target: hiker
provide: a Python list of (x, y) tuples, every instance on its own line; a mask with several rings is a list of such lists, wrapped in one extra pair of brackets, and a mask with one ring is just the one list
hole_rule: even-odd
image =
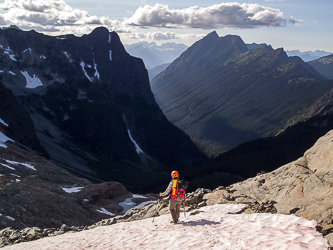
[(184, 190), (179, 188), (178, 189), (179, 173), (176, 171), (172, 171), (171, 175), (172, 179), (167, 188), (165, 192), (159, 194), (160, 197), (168, 196), (171, 192), (171, 198), (169, 204), (169, 208), (172, 216), (172, 220), (171, 222), (175, 224), (177, 223), (180, 216), (180, 211), (182, 203), (183, 201), (185, 206), (185, 199)]

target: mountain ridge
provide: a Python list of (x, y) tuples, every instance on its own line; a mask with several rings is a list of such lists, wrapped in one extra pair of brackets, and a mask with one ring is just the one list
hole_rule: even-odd
[[(327, 81), (313, 68), (298, 59), (290, 59), (282, 48), (274, 50), (269, 46), (264, 46), (250, 51), (240, 37), (236, 36), (216, 37), (216, 33), (212, 33), (196, 43), (187, 50), (166, 69), (154, 78), (151, 84), (156, 100), (170, 121), (188, 133), (191, 137), (202, 149), (206, 148), (206, 152), (215, 155), (238, 145), (242, 142), (259, 137), (275, 134), (286, 126), (286, 122), (301, 109), (303, 105), (307, 106), (311, 102), (328, 92), (332, 86), (331, 82)], [(315, 82), (319, 84), (320, 88), (314, 89)], [(207, 42), (207, 46), (199, 46)], [(295, 90), (302, 88), (302, 91)]]

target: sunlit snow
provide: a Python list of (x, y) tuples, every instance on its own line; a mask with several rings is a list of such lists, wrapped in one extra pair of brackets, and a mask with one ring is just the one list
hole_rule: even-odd
[(146, 197), (141, 195), (133, 194), (133, 198), (148, 198)]
[(185, 218), (183, 211), (180, 217), (180, 223), (175, 225), (170, 222), (171, 218), (170, 214), (160, 216), (136, 221), (118, 223), (108, 226), (104, 226), (75, 233), (43, 238), (39, 240), (17, 244), (2, 249), (20, 250), (33, 249), (60, 249), (64, 250), (75, 249), (141, 249), (145, 250), (166, 249), (192, 249), (249, 250), (303, 250), (307, 249), (316, 250), (330, 249), (327, 241), (315, 228), (318, 223), (293, 215), (272, 214), (266, 213), (236, 214), (247, 205), (239, 204), (220, 204), (212, 206), (208, 206), (187, 213)]
[(26, 80), (26, 88), (35, 88), (39, 86), (42, 86), (43, 85), (40, 79), (34, 74), (31, 78), (27, 71), (21, 71), (22, 75), (25, 76)]
[(68, 188), (62, 187), (63, 190), (67, 193), (73, 193), (80, 192), (83, 187), (74, 187)]
[(129, 135), (129, 136), (131, 140), (134, 144), (136, 148), (136, 150), (138, 154), (143, 153), (144, 153), (137, 143), (136, 142), (132, 137), (129, 129), (127, 130)]

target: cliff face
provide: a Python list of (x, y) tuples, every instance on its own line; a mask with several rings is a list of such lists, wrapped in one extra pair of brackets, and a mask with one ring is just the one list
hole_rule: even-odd
[(0, 31), (0, 78), (6, 86), (12, 90), (19, 100), (30, 112), (39, 141), (53, 159), (65, 168), (96, 181), (107, 180), (115, 180), (125, 184), (129, 188), (136, 191), (168, 176), (168, 172), (174, 168), (181, 170), (189, 170), (206, 160), (205, 156), (200, 152), (187, 135), (168, 121), (156, 103), (150, 88), (147, 71), (141, 59), (130, 56), (125, 50), (117, 34), (104, 28), (97, 28), (91, 34), (78, 37), (71, 35), (51, 37), (32, 31), (27, 32), (11, 29)]
[(22, 107), (15, 97), (12, 92), (8, 89), (0, 82), (0, 118), (3, 122), (0, 125), (0, 132), (2, 132), (8, 137), (13, 140), (22, 144), (42, 154), (46, 154), (45, 150), (42, 148), (37, 138), (34, 128), (32, 120), (29, 113)]

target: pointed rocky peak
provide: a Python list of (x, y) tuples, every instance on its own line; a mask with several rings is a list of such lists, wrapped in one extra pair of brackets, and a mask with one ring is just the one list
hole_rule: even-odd
[(289, 58), (287, 54), (284, 50), (283, 48), (279, 48), (275, 50), (276, 52), (277, 57), (278, 55), (278, 59), (282, 60), (283, 61), (289, 61)]
[(204, 44), (214, 44), (219, 38), (218, 33), (217, 35), (216, 31), (214, 31), (210, 33), (206, 36), (200, 40), (193, 44), (193, 46)]
[(214, 31), (210, 33), (205, 37), (208, 38), (212, 39), (219, 38), (219, 37), (216, 31)]

